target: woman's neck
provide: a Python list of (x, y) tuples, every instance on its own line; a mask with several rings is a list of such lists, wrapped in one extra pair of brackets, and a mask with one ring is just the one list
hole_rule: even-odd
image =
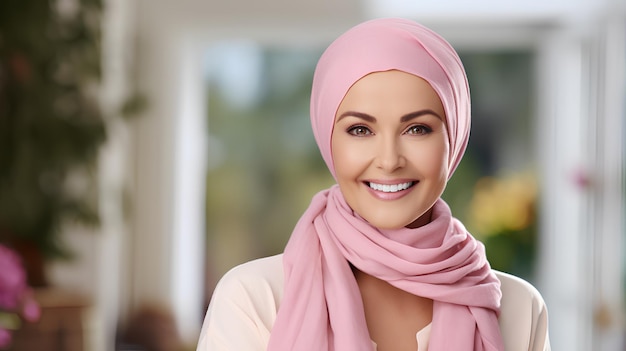
[(408, 225), (407, 224), (407, 228), (418, 228), (431, 222), (432, 218), (433, 209), (434, 205), (414, 221)]
[(432, 321), (432, 312), (433, 300), (417, 296), (393, 286), (387, 282), (353, 268), (354, 274), (361, 293), (367, 325), (371, 338), (378, 346), (379, 350), (416, 350), (416, 334)]

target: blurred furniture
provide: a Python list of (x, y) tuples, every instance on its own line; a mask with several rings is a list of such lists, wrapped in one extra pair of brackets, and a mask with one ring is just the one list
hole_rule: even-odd
[(14, 340), (11, 351), (81, 351), (85, 349), (85, 315), (91, 303), (83, 296), (75, 293), (49, 288), (36, 290), (36, 297), (41, 307), (41, 319), (35, 323), (23, 323), (21, 328), (14, 333)]

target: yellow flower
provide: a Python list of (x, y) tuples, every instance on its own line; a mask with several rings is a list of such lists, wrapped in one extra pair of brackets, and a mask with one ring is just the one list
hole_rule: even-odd
[(468, 223), (471, 230), (480, 236), (486, 237), (504, 232), (517, 231), (530, 227), (534, 220), (534, 205), (537, 194), (537, 187), (534, 177), (528, 173), (506, 175), (505, 177), (483, 177), (476, 183), (474, 193), (469, 205), (468, 214)]

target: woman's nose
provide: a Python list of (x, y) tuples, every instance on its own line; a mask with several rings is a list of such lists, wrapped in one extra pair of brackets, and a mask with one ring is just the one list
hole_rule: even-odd
[(402, 148), (398, 140), (394, 138), (388, 138), (384, 139), (380, 138), (382, 139), (377, 151), (377, 167), (383, 170), (388, 173), (390, 173), (406, 165), (406, 160), (403, 154)]

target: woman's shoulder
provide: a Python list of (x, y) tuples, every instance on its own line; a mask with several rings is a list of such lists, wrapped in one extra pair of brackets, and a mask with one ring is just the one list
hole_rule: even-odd
[(524, 310), (530, 313), (539, 313), (546, 308), (543, 298), (540, 293), (532, 284), (525, 280), (516, 276), (506, 273), (498, 271), (494, 271), (501, 283), (501, 290), (503, 295), (502, 300), (503, 309), (509, 310), (513, 310), (520, 313)]
[(247, 262), (230, 269), (219, 281), (213, 293), (199, 339), (197, 350), (262, 350), (266, 347), (282, 296), (283, 278), (282, 255), (276, 255)]
[(263, 300), (264, 304), (272, 300), (277, 306), (281, 299), (283, 292), (283, 278), (282, 254), (278, 255), (261, 258), (249, 261), (239, 265), (231, 269), (221, 278), (213, 294), (218, 294), (225, 298), (239, 300)]
[(542, 296), (536, 288), (528, 282), (518, 277), (503, 272), (495, 271), (496, 275), (501, 283), (502, 298), (501, 303), (501, 310), (499, 321), (505, 344), (505, 350), (549, 350), (548, 331), (548, 319), (547, 308)]
[(253, 276), (266, 278), (272, 280), (278, 275), (282, 280), (282, 260), (283, 254), (278, 254), (276, 255), (255, 259), (238, 265), (228, 271), (223, 278), (232, 279), (236, 279)]

